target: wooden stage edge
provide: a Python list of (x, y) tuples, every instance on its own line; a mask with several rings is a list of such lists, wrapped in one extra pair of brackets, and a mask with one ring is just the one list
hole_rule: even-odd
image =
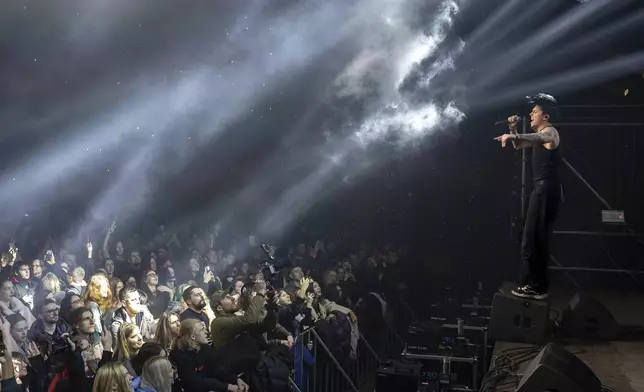
[[(616, 392), (644, 392), (644, 337), (641, 332), (644, 328), (644, 293), (603, 292), (588, 293), (605, 305), (625, 331), (637, 331), (632, 333), (625, 332), (615, 341), (589, 341), (566, 338), (552, 341), (563, 346), (589, 366), (605, 386)], [(537, 355), (538, 351), (530, 351), (527, 355), (523, 355), (511, 371), (517, 373), (517, 377), (505, 379), (505, 384), (497, 387), (495, 392), (508, 392), (516, 390), (518, 382), (533, 358)], [(524, 348), (529, 349), (535, 345), (498, 341), (495, 344), (491, 362), (492, 367), (494, 360), (507, 350), (511, 353)], [(559, 293), (551, 296), (551, 308), (561, 310), (575, 292)]]

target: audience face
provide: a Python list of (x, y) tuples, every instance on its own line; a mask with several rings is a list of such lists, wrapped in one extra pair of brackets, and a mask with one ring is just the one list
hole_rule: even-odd
[(83, 300), (80, 296), (74, 295), (73, 295), (71, 299), (71, 310), (75, 310), (76, 309), (84, 306), (85, 305)]
[(292, 268), (290, 275), (291, 279), (296, 282), (299, 282), (302, 278), (303, 280), (304, 274), (302, 269), (303, 268), (295, 266), (297, 267)]
[(14, 290), (13, 285), (10, 281), (6, 281), (2, 283), (2, 286), (0, 292), (0, 299), (3, 301), (9, 301), (14, 294)]
[(287, 306), (292, 304), (292, 301), (290, 296), (286, 291), (282, 290), (279, 292), (278, 303), (281, 306)]
[(76, 326), (79, 332), (87, 335), (95, 332), (95, 326), (93, 318), (91, 311), (83, 312), (82, 317), (80, 321)]
[(337, 275), (336, 282), (340, 282), (344, 281), (345, 276), (345, 272), (344, 268), (338, 268), (337, 271)]
[(146, 275), (146, 283), (150, 286), (157, 286), (159, 282), (158, 275), (153, 271), (149, 271)]
[(200, 269), (200, 265), (197, 259), (193, 258), (189, 260), (189, 267), (191, 272), (194, 273), (198, 273)]
[(235, 283), (234, 288), (234, 292), (238, 294), (241, 294), (242, 289), (244, 285), (244, 282), (240, 280), (237, 280)]
[(235, 255), (231, 253), (229, 253), (224, 257), (224, 261), (225, 265), (233, 265), (235, 262)]
[(215, 250), (210, 250), (207, 254), (208, 263), (212, 265), (216, 264), (218, 263), (218, 259), (217, 254)]
[(48, 303), (42, 308), (41, 313), (41, 317), (44, 323), (49, 324), (56, 324), (59, 320), (59, 308), (57, 304), (53, 303)]
[(239, 300), (239, 295), (233, 295), (229, 294), (221, 300), (219, 305), (225, 313), (234, 313), (240, 310), (241, 306), (241, 302)]
[(130, 255), (129, 262), (132, 267), (139, 268), (141, 264), (141, 258), (139, 252), (133, 251)]
[(192, 338), (198, 343), (201, 344), (208, 344), (206, 329), (203, 323), (198, 323), (200, 324), (195, 325)]
[(128, 287), (137, 288), (136, 279), (135, 277), (131, 276), (130, 277), (129, 276), (125, 282), (125, 286)]
[(314, 281), (313, 283), (312, 281), (312, 285), (314, 293), (316, 296), (320, 296), (322, 293), (321, 288), (318, 283)]
[(38, 277), (39, 278), (41, 277), (43, 272), (42, 263), (39, 259), (35, 259), (32, 263), (32, 273), (34, 277)]
[(124, 288), (124, 284), (120, 281), (118, 281), (115, 286), (115, 295), (118, 296), (118, 294), (120, 291), (120, 290)]
[(327, 285), (332, 285), (336, 283), (337, 276), (336, 271), (331, 270), (326, 273), (325, 282), (323, 282)]
[(175, 315), (171, 315), (168, 319), (168, 324), (170, 328), (170, 331), (174, 337), (179, 335), (180, 327), (181, 322), (180, 321), (179, 317)]
[(24, 279), (26, 280), (30, 278), (30, 270), (28, 265), (23, 265), (19, 267), (18, 274), (19, 278)]
[(108, 275), (111, 276), (114, 274), (115, 267), (114, 262), (114, 261), (110, 259), (106, 259), (105, 262), (105, 269)]
[(130, 292), (125, 294), (126, 296), (123, 302), (126, 309), (129, 313), (133, 314), (137, 314), (141, 312), (142, 308), (140, 296), (138, 292)]
[(116, 249), (116, 253), (118, 256), (122, 256), (124, 252), (124, 249), (123, 244), (121, 241), (117, 241), (115, 251)]
[(29, 329), (26, 321), (22, 320), (11, 326), (10, 331), (12, 336), (16, 342), (16, 343), (21, 344), (25, 342), (27, 337), (27, 333)]
[(196, 288), (192, 290), (189, 301), (188, 301), (187, 305), (192, 308), (199, 309), (203, 309), (206, 305), (205, 299), (203, 297), (202, 291)]
[(150, 261), (150, 269), (154, 271), (158, 270), (157, 269), (157, 263), (155, 258), (151, 258)]
[(143, 344), (143, 339), (139, 328), (135, 327), (132, 332), (127, 338), (127, 342), (128, 348), (130, 352), (138, 352)]

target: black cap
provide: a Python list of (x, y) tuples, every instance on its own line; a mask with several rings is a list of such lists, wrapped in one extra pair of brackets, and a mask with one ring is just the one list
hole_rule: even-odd
[(540, 105), (544, 105), (552, 107), (556, 107), (557, 105), (557, 101), (552, 95), (544, 93), (539, 93), (533, 96), (528, 96), (526, 97), (528, 101), (529, 104)]

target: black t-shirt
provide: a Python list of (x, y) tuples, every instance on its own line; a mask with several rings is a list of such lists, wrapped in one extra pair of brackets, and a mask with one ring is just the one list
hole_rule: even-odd
[(193, 310), (189, 308), (186, 308), (180, 315), (180, 321), (183, 321), (187, 319), (197, 319), (201, 321), (205, 324), (205, 325), (209, 335), (210, 333), (210, 329), (209, 320), (206, 314), (203, 312), (198, 313)]

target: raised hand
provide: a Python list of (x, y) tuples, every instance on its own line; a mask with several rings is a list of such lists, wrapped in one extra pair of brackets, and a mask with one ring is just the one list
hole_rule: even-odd
[(61, 335), (61, 336), (66, 343), (68, 344), (72, 352), (75, 352), (76, 348), (76, 345), (70, 337), (69, 333), (65, 333)]
[(34, 342), (30, 342), (27, 348), (27, 352), (28, 358), (32, 358), (41, 355), (40, 351), (36, 343)]
[(298, 292), (298, 296), (301, 298), (305, 298), (306, 296), (306, 292), (309, 286), (312, 282), (313, 280), (310, 278), (302, 278), (300, 281), (300, 288)]
[(90, 240), (89, 235), (87, 239), (86, 247), (88, 254), (88, 258), (91, 258), (93, 251), (93, 246)]

